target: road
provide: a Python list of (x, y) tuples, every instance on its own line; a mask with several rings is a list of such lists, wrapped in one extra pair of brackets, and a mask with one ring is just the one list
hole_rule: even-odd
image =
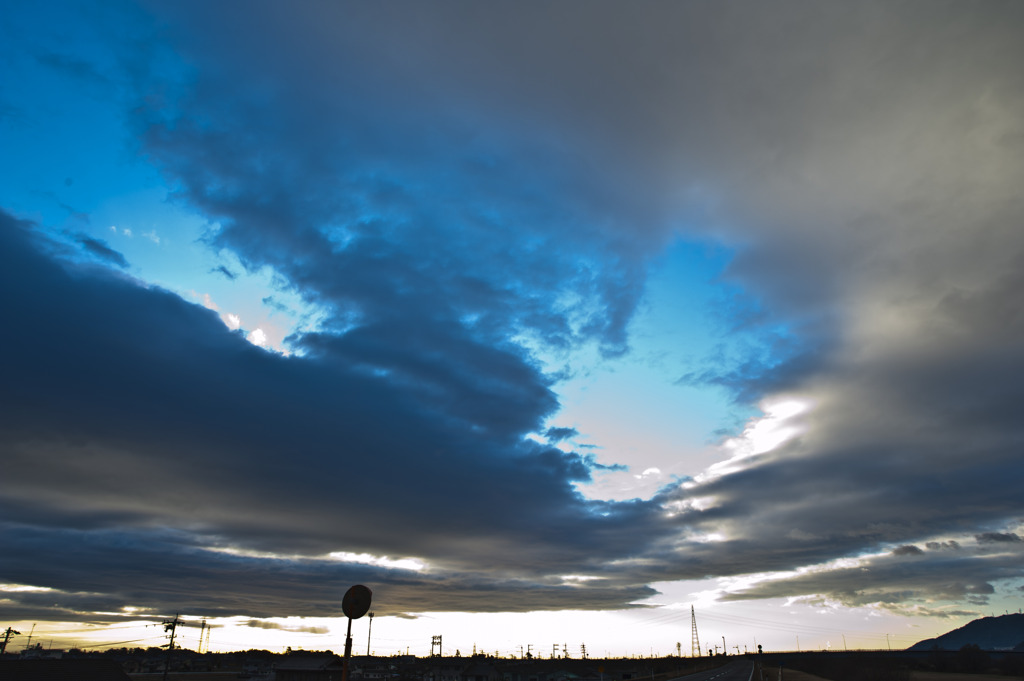
[(743, 659), (738, 659), (730, 662), (725, 666), (710, 670), (700, 672), (668, 680), (671, 681), (751, 681), (754, 664), (751, 660)]

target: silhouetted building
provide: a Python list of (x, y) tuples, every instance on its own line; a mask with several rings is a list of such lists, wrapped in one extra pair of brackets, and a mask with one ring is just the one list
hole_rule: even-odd
[(343, 673), (343, 659), (336, 655), (291, 655), (276, 663), (274, 677), (275, 681), (341, 681)]
[(463, 660), (456, 658), (451, 659), (437, 658), (437, 661), (432, 661), (426, 670), (423, 676), (423, 681), (463, 681), (462, 674), (463, 670), (467, 667), (467, 663)]
[(4, 681), (130, 681), (130, 678), (116, 661), (100, 659), (29, 659), (25, 660), (0, 660), (0, 678)]
[(485, 662), (476, 662), (467, 666), (462, 672), (462, 681), (502, 681), (502, 674), (492, 664)]
[(353, 657), (350, 661), (350, 670), (349, 678), (353, 680), (370, 681), (386, 681), (399, 676), (396, 665), (392, 664), (389, 658), (376, 658), (367, 656)]

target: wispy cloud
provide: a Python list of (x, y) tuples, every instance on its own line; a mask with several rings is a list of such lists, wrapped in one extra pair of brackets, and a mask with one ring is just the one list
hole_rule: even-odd
[(123, 269), (129, 267), (129, 263), (121, 253), (111, 248), (105, 241), (91, 237), (84, 234), (80, 234), (75, 237), (81, 246), (89, 253), (104, 261)]

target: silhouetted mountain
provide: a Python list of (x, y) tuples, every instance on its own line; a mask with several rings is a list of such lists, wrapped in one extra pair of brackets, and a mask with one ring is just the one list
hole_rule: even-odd
[(958, 650), (968, 644), (978, 645), (982, 650), (1003, 650), (1024, 649), (1024, 614), (1007, 614), (1007, 615), (977, 619), (959, 628), (935, 638), (923, 640), (911, 646), (908, 650), (923, 651), (937, 648), (944, 650)]

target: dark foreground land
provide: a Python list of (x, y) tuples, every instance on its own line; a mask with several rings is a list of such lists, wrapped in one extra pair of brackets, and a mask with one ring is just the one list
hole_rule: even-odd
[(1024, 679), (1024, 653), (982, 651), (975, 647), (966, 646), (958, 651), (909, 651), (777, 653), (763, 655), (760, 669), (755, 675), (754, 681), (779, 681), (781, 673), (781, 681), (815, 681), (819, 679), (830, 681), (996, 681), (1000, 679)]
[[(689, 681), (992, 681), (1024, 679), (1024, 653), (996, 653), (974, 650), (916, 652), (903, 651), (771, 653), (709, 658), (656, 658), (525, 660), (484, 657), (462, 658), (365, 658), (353, 661), (352, 681), (672, 681), (680, 678)], [(169, 675), (170, 681), (224, 681), (238, 676), (228, 672), (194, 672)], [(267, 679), (288, 679), (287, 663), (280, 661), (264, 671)], [(159, 674), (130, 674), (135, 681), (157, 681)], [(319, 679), (341, 679), (324, 668)]]
[[(673, 681), (684, 678), (688, 681), (998, 681), (1002, 679), (1024, 679), (1024, 653), (987, 652), (967, 647), (958, 651), (788, 652), (695, 658), (678, 657), (598, 659), (514, 659), (477, 655), (469, 657), (352, 657), (349, 681)], [(240, 652), (201, 655), (177, 650), (170, 660), (168, 681), (341, 681), (342, 659), (330, 651), (314, 652), (298, 651), (288, 655), (253, 650)], [(165, 650), (155, 649), (125, 649), (64, 655), (64, 663), (100, 661), (111, 663), (122, 677), (138, 681), (163, 681), (168, 658)], [(16, 656), (0, 656), (0, 681), (4, 679), (3, 664)]]

